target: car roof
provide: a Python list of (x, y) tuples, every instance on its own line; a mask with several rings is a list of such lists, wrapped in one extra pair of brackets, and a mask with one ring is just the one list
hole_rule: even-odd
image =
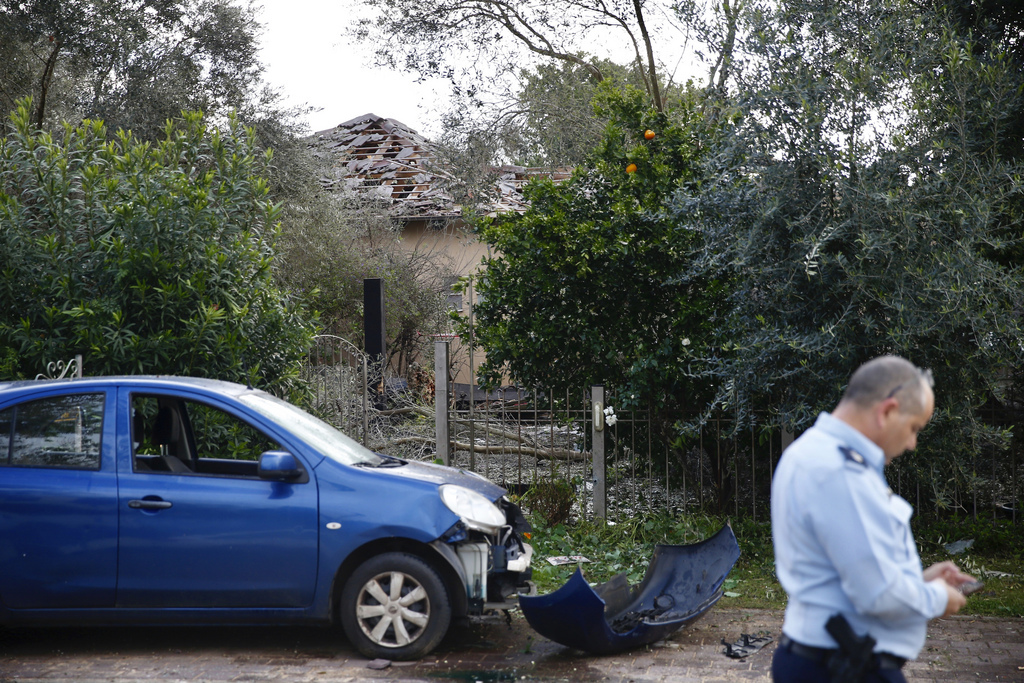
[(206, 378), (159, 375), (131, 375), (129, 376), (102, 376), (78, 378), (23, 380), (8, 382), (0, 382), (0, 392), (65, 385), (86, 388), (98, 388), (114, 386), (134, 386), (150, 388), (179, 389), (193, 388), (210, 390), (222, 394), (236, 397), (246, 393), (255, 392), (264, 393), (259, 390), (236, 383)]

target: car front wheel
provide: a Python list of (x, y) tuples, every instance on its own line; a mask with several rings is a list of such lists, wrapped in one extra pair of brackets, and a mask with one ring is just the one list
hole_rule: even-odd
[(446, 589), (436, 571), (420, 558), (404, 553), (392, 552), (370, 558), (356, 569), (344, 586), (340, 604), (342, 625), (351, 643), (366, 657), (399, 660), (420, 658), (434, 649), (444, 637), (451, 620), (451, 605)]

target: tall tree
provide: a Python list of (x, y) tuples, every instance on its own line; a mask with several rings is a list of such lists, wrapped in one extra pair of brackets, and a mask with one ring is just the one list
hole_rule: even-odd
[(682, 191), (677, 198), (677, 221), (704, 238), (692, 274), (707, 278), (730, 278), (737, 283), (717, 345), (705, 358), (703, 376), (718, 392), (709, 409), (737, 410), (746, 423), (760, 419), (753, 409), (769, 405), (775, 413), (770, 419), (799, 430), (836, 401), (849, 374), (864, 360), (883, 353), (900, 354), (935, 370), (938, 404), (931, 435), (922, 446), (930, 458), (907, 460), (906, 466), (935, 470), (919, 479), (941, 501), (949, 483), (970, 478), (970, 461), (960, 454), (1000, 443), (1001, 433), (983, 420), (979, 408), (988, 401), (1005, 399), (1006, 376), (1024, 360), (1020, 314), (1024, 284), (1020, 267), (996, 262), (991, 254), (1006, 247), (1022, 168), (1003, 153), (1008, 121), (1020, 105), (1020, 79), (1003, 54), (980, 52), (969, 36), (960, 35), (939, 13), (920, 12), (920, 4), (892, 0), (835, 3), (785, 0), (748, 18), (737, 77), (736, 125), (711, 154), (700, 191)]
[[(999, 54), (1010, 60), (1013, 70), (1024, 77), (1024, 5), (1016, 0), (933, 0), (933, 6), (942, 11), (948, 12), (951, 20), (962, 34), (970, 33), (981, 55), (988, 53)], [(1024, 153), (1024, 105), (1007, 121), (1012, 130), (1003, 141), (1004, 150), (1019, 159)]]
[[(593, 81), (588, 71), (576, 64), (567, 62), (544, 64), (520, 71), (514, 89), (474, 113), (459, 111), (449, 112), (445, 118), (447, 134), (463, 132), (464, 137), (475, 134), (489, 142), (492, 157), (504, 163), (546, 168), (573, 167), (583, 162), (601, 141), (605, 127), (609, 121), (606, 109), (603, 115), (596, 114), (594, 102), (604, 84), (620, 90), (630, 86), (643, 92), (644, 83), (631, 68), (607, 60), (589, 59), (605, 74), (602, 82)], [(662, 98), (667, 110), (683, 107), (691, 95), (690, 90), (677, 84), (669, 84), (663, 89)]]
[(16, 60), (0, 71), (0, 103), (7, 112), (18, 98), (32, 95), (35, 105), (33, 120), (37, 127), (55, 126), (59, 120), (103, 119), (111, 130), (130, 129), (145, 140), (160, 137), (166, 119), (176, 117), (184, 110), (202, 110), (209, 116), (223, 116), (231, 109), (257, 109), (268, 95), (260, 84), (262, 69), (257, 57), (259, 27), (252, 8), (225, 0), (77, 0), (57, 2), (50, 0), (0, 0), (0, 27), (6, 43), (4, 50)]
[(242, 123), (255, 129), (260, 147), (276, 150), (274, 167), (269, 170), (272, 191), (277, 198), (289, 198), (297, 176), (315, 172), (300, 138), (305, 131), (300, 120), (303, 108), (283, 108), (280, 94), (262, 82), (263, 67), (258, 58), (259, 26), (256, 7), (248, 0), (0, 0), (0, 112), (12, 111), (20, 98), (33, 97), (33, 122), (36, 128), (57, 131), (62, 121), (103, 120), (108, 131), (129, 130), (139, 139), (156, 142), (163, 137), (165, 121), (179, 117), (183, 111), (203, 111), (209, 121), (223, 122), (233, 110)]

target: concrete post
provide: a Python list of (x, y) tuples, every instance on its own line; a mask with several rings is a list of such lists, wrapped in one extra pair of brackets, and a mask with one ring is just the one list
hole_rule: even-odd
[(603, 385), (593, 385), (591, 389), (592, 421), (592, 431), (591, 438), (592, 447), (593, 495), (593, 510), (595, 519), (606, 519), (606, 513), (605, 438), (604, 434), (605, 424), (604, 416), (605, 400), (605, 391)]

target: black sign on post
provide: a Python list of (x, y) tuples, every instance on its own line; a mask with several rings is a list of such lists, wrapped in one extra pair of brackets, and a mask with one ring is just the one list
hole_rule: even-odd
[(386, 352), (385, 337), (384, 296), (383, 281), (379, 278), (366, 278), (364, 282), (364, 349), (372, 362), (377, 361), (384, 357)]

